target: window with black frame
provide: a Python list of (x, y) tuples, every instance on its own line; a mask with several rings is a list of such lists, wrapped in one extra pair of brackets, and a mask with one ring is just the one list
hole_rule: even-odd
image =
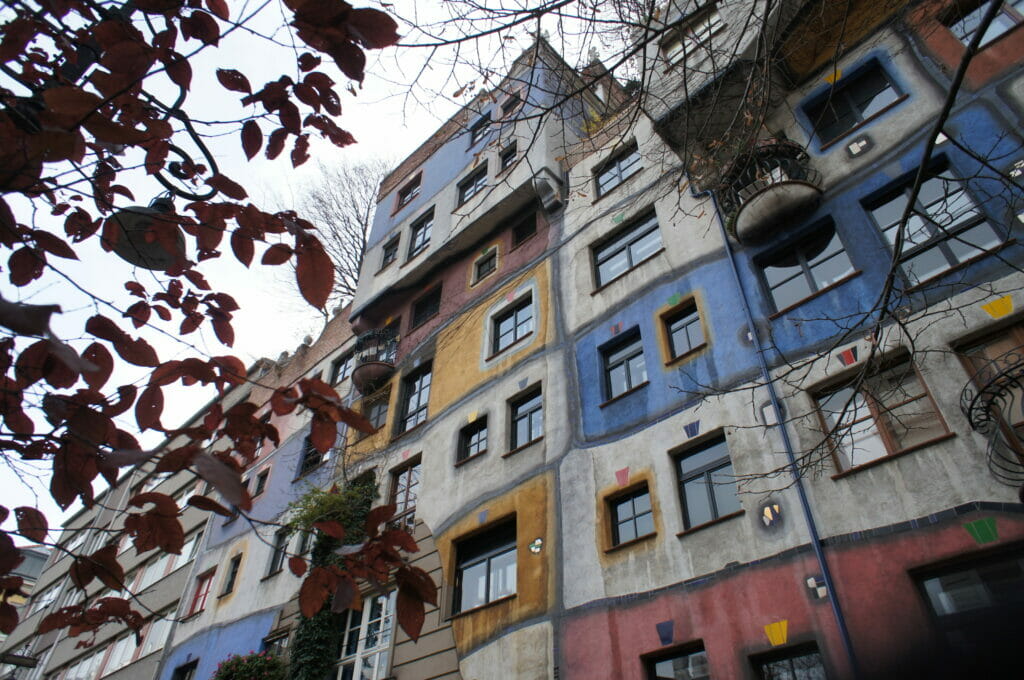
[(510, 450), (516, 450), (541, 439), (543, 435), (543, 398), (541, 390), (538, 386), (536, 389), (532, 389), (524, 395), (509, 402), (511, 415)]
[(321, 453), (313, 444), (311, 437), (307, 436), (304, 440), (302, 453), (297, 476), (301, 477), (306, 474), (317, 468), (329, 458), (329, 453)]
[(646, 680), (711, 680), (707, 655), (702, 645), (697, 647), (689, 645), (685, 649), (652, 656), (645, 659)]
[(623, 230), (593, 247), (594, 264), (596, 272), (596, 281), (599, 288), (606, 285), (655, 255), (662, 250), (662, 241), (656, 216), (652, 211)]
[(493, 318), (492, 347), (492, 354), (496, 355), (531, 334), (534, 330), (534, 311), (532, 295), (528, 295), (514, 304), (510, 307)]
[(415, 301), (412, 306), (411, 323), (412, 328), (418, 327), (438, 314), (440, 310), (442, 295), (442, 286), (438, 284), (435, 288)]
[(632, 143), (620, 151), (616, 152), (614, 156), (600, 166), (595, 173), (595, 178), (597, 193), (599, 197), (609, 192), (624, 182), (642, 169), (641, 158), (636, 144)]
[(486, 188), (487, 184), (487, 165), (484, 163), (458, 184), (458, 205), (461, 206)]
[(420, 217), (412, 224), (408, 258), (411, 259), (427, 248), (430, 242), (432, 226), (434, 215), (433, 207), (429, 211)]
[(622, 495), (617, 496), (608, 501), (611, 512), (612, 530), (612, 545), (616, 546), (625, 543), (653, 534), (655, 530), (654, 519), (649, 490), (646, 483)]
[[(956, 0), (951, 6), (943, 22), (964, 45), (970, 44), (990, 3), (980, 0)], [(1002, 3), (993, 20), (983, 35), (979, 44), (983, 47), (1009, 32), (1024, 22), (1024, 0), (1007, 0)]]
[(517, 574), (516, 545), (516, 524), (514, 519), (458, 542), (456, 546), (456, 563), (455, 596), (453, 604), (453, 613), (464, 612), (516, 593)]
[[(922, 183), (902, 236), (900, 247), (900, 268), (910, 285), (915, 285), (935, 277), (1002, 244), (1005, 238), (987, 221), (983, 212), (968, 192), (964, 182), (947, 174), (933, 175)], [(912, 176), (895, 189), (869, 202), (865, 206), (891, 248), (895, 249), (900, 232), (899, 227), (901, 218), (907, 206), (913, 181)]]
[(872, 61), (863, 68), (835, 82), (826, 93), (804, 106), (804, 110), (820, 140), (827, 144), (845, 135), (863, 123), (880, 114), (899, 100), (902, 94), (884, 68), (876, 61)]
[(752, 657), (751, 661), (759, 680), (828, 680), (823, 659), (816, 644), (810, 643), (773, 651), (769, 653)]
[(426, 421), (431, 379), (431, 366), (429, 363), (422, 366), (405, 376), (403, 383), (402, 416), (399, 423), (399, 432), (405, 432)]
[(705, 338), (698, 309), (695, 302), (691, 302), (664, 316), (663, 321), (668, 340), (668, 345), (671, 359), (676, 359), (704, 346)]
[(628, 333), (622, 338), (606, 346), (601, 350), (605, 383), (605, 397), (610, 400), (638, 387), (647, 382), (647, 376), (641, 336), (637, 330)]
[(718, 438), (680, 452), (676, 457), (676, 461), (684, 519), (685, 528), (690, 529), (739, 512), (741, 507), (737, 493), (736, 482), (727, 444), (725, 438)]
[(395, 237), (384, 245), (382, 251), (382, 257), (380, 269), (383, 269), (389, 265), (397, 259), (399, 244), (399, 237)]
[(814, 230), (812, 234), (772, 254), (758, 258), (761, 265), (765, 281), (776, 310), (782, 311), (843, 280), (854, 272), (854, 267), (833, 224), (828, 223)]
[(460, 430), (456, 461), (461, 462), (482, 454), (486, 452), (488, 447), (488, 423), (486, 415), (471, 423)]
[(404, 466), (392, 472), (392, 482), (390, 502), (396, 506), (394, 518), (396, 522), (401, 522), (411, 527), (414, 522), (421, 472), (421, 465), (418, 459), (412, 463)]

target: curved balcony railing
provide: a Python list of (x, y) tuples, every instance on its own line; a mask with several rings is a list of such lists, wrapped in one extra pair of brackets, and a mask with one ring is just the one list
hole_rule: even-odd
[(397, 334), (391, 329), (384, 328), (371, 330), (360, 334), (355, 344), (355, 365), (352, 375), (352, 379), (357, 389), (364, 395), (371, 394), (379, 389), (390, 377), (394, 371), (398, 342)]
[(741, 242), (752, 241), (765, 234), (773, 226), (798, 217), (816, 208), (822, 192), (820, 174), (810, 166), (807, 152), (799, 145), (789, 141), (772, 139), (760, 141), (752, 151), (736, 161), (731, 170), (724, 175), (717, 191), (720, 207), (725, 215), (729, 232)]
[(1024, 483), (1024, 430), (1021, 426), (1021, 416), (1024, 405), (1024, 347), (1019, 347), (991, 360), (980, 368), (966, 385), (961, 394), (961, 409), (974, 430), (984, 435), (988, 439), (987, 455), (989, 468), (995, 477), (1004, 483), (1015, 486)]

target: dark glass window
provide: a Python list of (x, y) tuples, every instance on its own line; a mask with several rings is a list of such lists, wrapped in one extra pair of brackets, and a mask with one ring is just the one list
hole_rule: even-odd
[(331, 384), (336, 385), (343, 381), (350, 375), (354, 362), (354, 353), (348, 353), (332, 361), (331, 376)]
[(650, 258), (662, 249), (662, 242), (656, 216), (652, 213), (593, 249), (598, 287), (603, 286)]
[(492, 346), (493, 354), (497, 354), (533, 332), (534, 328), (534, 315), (531, 295), (518, 302), (514, 306), (493, 318), (493, 341)]
[(703, 648), (660, 655), (649, 659), (645, 662), (648, 680), (710, 680), (707, 655)]
[(487, 165), (484, 163), (458, 184), (458, 205), (462, 205), (483, 190), (487, 185)]
[[(979, 207), (967, 192), (962, 182), (954, 178), (934, 176), (928, 179), (922, 184), (904, 232), (900, 258), (901, 270), (912, 285), (939, 275), (963, 262), (999, 245), (1004, 241), (994, 227), (988, 223)], [(868, 206), (869, 211), (891, 247), (895, 247), (899, 223), (908, 201), (912, 181), (878, 202)]]
[[(952, 6), (945, 23), (961, 42), (966, 45), (970, 43), (990, 3), (979, 0), (958, 0)], [(1024, 0), (1009, 0), (1003, 2), (997, 14), (980, 41), (979, 45), (984, 46), (1010, 31), (1024, 21)]]
[(873, 63), (861, 71), (836, 82), (824, 96), (805, 107), (805, 111), (822, 142), (830, 142), (844, 135), (857, 125), (877, 115), (884, 109), (895, 102), (901, 95), (884, 70), (879, 64)]
[(489, 112), (475, 122), (470, 128), (470, 147), (475, 145), (484, 138), (488, 131), (491, 123), (491, 116)]
[(263, 640), (263, 651), (272, 656), (285, 656), (289, 643), (289, 635), (286, 631), (285, 633), (277, 634), (269, 636)]
[(681, 453), (676, 459), (684, 517), (685, 528), (690, 529), (738, 511), (741, 507), (737, 494), (732, 464), (725, 439), (717, 439)]
[(513, 165), (517, 156), (517, 146), (516, 142), (513, 142), (500, 151), (500, 170), (503, 171), (507, 169)]
[(469, 610), (516, 593), (516, 523), (512, 521), (460, 542), (456, 546), (457, 555), (455, 593), (453, 613)]
[(647, 376), (641, 338), (638, 332), (633, 332), (627, 337), (602, 350), (605, 379), (605, 389), (608, 400), (618, 396), (646, 382)]
[(411, 322), (413, 328), (417, 327), (438, 314), (440, 309), (442, 291), (442, 287), (438, 285), (431, 291), (413, 303)]
[(777, 651), (753, 658), (752, 662), (760, 680), (827, 680), (827, 675), (822, 657), (814, 643)]
[(242, 555), (240, 554), (231, 558), (226, 579), (221, 594), (223, 596), (233, 592), (237, 579), (242, 559)]
[(649, 492), (646, 484), (641, 488), (637, 489), (624, 496), (617, 497), (610, 502), (612, 526), (613, 545), (618, 545), (655, 532), (653, 514)]
[(428, 247), (431, 236), (431, 232), (434, 214), (433, 209), (419, 218), (411, 225), (411, 236), (408, 257), (411, 259)]
[(194, 680), (199, 660), (198, 658), (188, 663), (178, 667), (173, 671), (172, 680)]
[(776, 310), (784, 310), (825, 288), (839, 281), (854, 271), (852, 264), (834, 227), (829, 225), (816, 231), (810, 236), (762, 260), (764, 276)]
[(537, 233), (537, 218), (535, 212), (531, 212), (519, 220), (513, 228), (512, 233), (512, 244), (513, 248), (517, 247)]
[(478, 259), (475, 263), (474, 282), (479, 281), (495, 271), (497, 266), (497, 250), (492, 249)]
[(521, 92), (518, 91), (513, 93), (503, 102), (501, 106), (503, 117), (513, 114), (521, 107), (523, 102)]
[(641, 159), (635, 142), (618, 153), (600, 167), (596, 174), (597, 195), (602, 196), (616, 187), (641, 169)]
[(427, 411), (431, 379), (431, 367), (429, 363), (408, 374), (403, 381), (402, 417), (399, 426), (399, 432), (404, 432), (424, 422), (427, 418)]
[(302, 455), (298, 472), (298, 477), (304, 475), (317, 468), (329, 458), (329, 454), (323, 454), (317, 450), (309, 436), (307, 436), (304, 441)]
[(396, 237), (384, 245), (382, 253), (381, 269), (394, 262), (397, 257), (399, 244), (399, 238)]
[(271, 470), (267, 469), (259, 473), (256, 478), (254, 489), (252, 493), (252, 497), (256, 497), (260, 495), (265, 491), (269, 476)]
[(705, 344), (705, 340), (698, 310), (696, 304), (689, 304), (664, 318), (664, 322), (668, 339), (671, 358), (677, 358)]
[(363, 414), (374, 428), (379, 429), (386, 423), (390, 394), (391, 393), (387, 392), (380, 396), (374, 397), (366, 401), (363, 408)]
[(268, 567), (267, 576), (272, 575), (282, 570), (287, 554), (287, 545), (289, 536), (289, 532), (286, 528), (277, 531), (274, 535), (271, 558)]
[(421, 468), (419, 460), (392, 473), (391, 503), (396, 505), (395, 521), (400, 521), (410, 526), (413, 524), (414, 520), (420, 482)]
[(460, 431), (457, 457), (457, 461), (461, 461), (486, 452), (488, 445), (488, 430), (486, 417), (481, 417), (465, 427)]
[(420, 192), (420, 176), (418, 175), (414, 179), (409, 182), (398, 191), (396, 208), (400, 208), (403, 207), (412, 201)]
[(514, 450), (538, 440), (543, 436), (543, 402), (540, 388), (510, 402), (512, 420), (510, 449)]

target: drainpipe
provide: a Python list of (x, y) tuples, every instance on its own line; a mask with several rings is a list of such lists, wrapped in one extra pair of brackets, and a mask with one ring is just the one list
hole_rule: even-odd
[(734, 253), (727, 234), (723, 217), (713, 191), (694, 192), (691, 181), (691, 196), (698, 198), (710, 197), (718, 223), (720, 233), (729, 261), (735, 285), (738, 291), (763, 379), (765, 383), (787, 458), (789, 470), (793, 478), (806, 524), (811, 538), (811, 544), (829, 595), (830, 605), (854, 679), (860, 678), (860, 671), (847, 624), (840, 604), (809, 501), (796, 460), (794, 448), (784, 421), (781, 405), (768, 366), (746, 292), (742, 284)]

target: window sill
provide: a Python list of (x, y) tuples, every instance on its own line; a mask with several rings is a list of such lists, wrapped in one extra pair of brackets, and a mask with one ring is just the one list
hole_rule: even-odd
[(826, 142), (820, 144), (819, 151), (824, 152), (831, 148), (850, 135), (861, 129), (882, 116), (909, 98), (908, 94), (902, 94), (890, 104), (869, 117), (859, 122), (839, 135)]
[(507, 458), (517, 454), (522, 451), (538, 443), (543, 441), (544, 437), (541, 436), (515, 448), (509, 451), (502, 455), (502, 458)]
[(457, 461), (454, 463), (454, 467), (458, 468), (485, 455), (487, 453), (487, 449)]
[(407, 330), (407, 334), (411, 333), (416, 330), (423, 326), (433, 319), (439, 315), (439, 312), (435, 312), (435, 313), (413, 325), (410, 325), (409, 329)]
[(488, 362), (511, 350), (521, 343), (523, 343), (534, 335), (534, 331), (531, 331), (518, 338), (512, 343), (498, 351), (485, 358), (484, 362)]
[(293, 484), (314, 473), (324, 467), (328, 461), (326, 460), (313, 467), (308, 470), (302, 472), (292, 479)]
[(599, 408), (604, 408), (635, 393), (645, 388), (650, 384), (649, 381), (645, 381), (620, 394), (608, 399), (599, 405)]
[(967, 267), (1018, 242), (1015, 238), (1010, 238), (1002, 243), (988, 250), (984, 250), (952, 267), (907, 288), (905, 292), (910, 293), (919, 291), (941, 278), (949, 274)]
[(445, 620), (450, 621), (460, 618), (472, 615), (483, 610), (508, 602), (516, 598), (516, 594), (514, 592), (513, 594), (501, 597), (479, 606), (452, 614)]
[(681, 538), (728, 521), (741, 516), (746, 512), (742, 509), (720, 517), (677, 533), (676, 536)]
[(405, 267), (411, 263), (420, 255), (429, 249), (429, 241), (426, 246), (414, 253), (409, 255), (405, 261), (401, 264), (399, 268), (401, 269)]
[(923, 448), (954, 438), (957, 434), (954, 432), (948, 432), (938, 436), (902, 450), (861, 464), (838, 473), (831, 476), (831, 480), (838, 480), (877, 466), (917, 451)]
[[(618, 189), (626, 184), (635, 177), (641, 174), (645, 167), (640, 167), (618, 184), (610, 188), (603, 193), (597, 195), (592, 202), (591, 205), (596, 205), (601, 202), (604, 198), (617, 192)], [(594, 176), (595, 184), (596, 185), (596, 173)], [(595, 194), (598, 192), (595, 185)]]
[(205, 608), (200, 610), (192, 612), (183, 617), (181, 620), (182, 623), (198, 618), (205, 610)]
[(234, 594), (234, 590), (226, 592), (225, 592), (218, 595), (217, 598), (219, 600), (223, 600), (221, 599), (226, 598)]
[(426, 425), (426, 423), (429, 421), (425, 420), (416, 425), (392, 436), (389, 443), (393, 443), (416, 431)]
[(518, 242), (514, 242), (514, 235), (513, 238), (513, 242), (510, 248), (510, 252), (515, 250), (521, 247), (526, 244), (536, 236), (538, 232), (536, 230)]
[(851, 280), (861, 275), (861, 270), (857, 269), (829, 285), (768, 316), (768, 320), (775, 320), (785, 315), (804, 304), (829, 292)]
[(264, 582), (276, 577), (283, 572), (283, 567), (282, 567), (266, 575), (259, 580), (262, 582)]
[(704, 342), (687, 351), (664, 362), (665, 367), (671, 367), (675, 365), (686, 361), (693, 358), (704, 351), (708, 346), (708, 342)]
[(646, 258), (637, 263), (632, 267), (605, 283), (600, 285), (591, 292), (591, 296), (594, 296), (602, 292), (607, 288), (631, 272), (635, 270), (647, 262), (653, 259), (665, 251), (664, 245), (656, 251)]
[(604, 550), (604, 554), (610, 554), (625, 549), (629, 548), (654, 538), (657, 536), (657, 532), (652, 532), (642, 536), (617, 544)]
[(393, 260), (382, 266), (375, 272), (375, 276), (380, 274), (391, 267), (394, 263), (397, 260)]

